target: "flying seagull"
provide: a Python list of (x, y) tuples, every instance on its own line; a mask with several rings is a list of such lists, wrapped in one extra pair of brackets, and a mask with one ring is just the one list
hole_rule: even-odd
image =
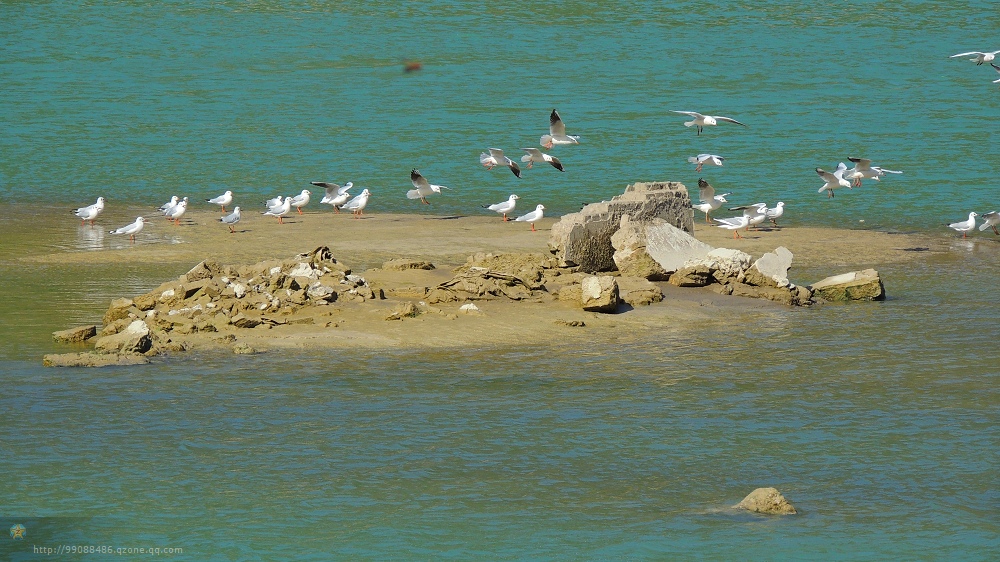
[(445, 186), (431, 184), (422, 176), (418, 170), (412, 168), (410, 176), (411, 181), (415, 189), (407, 191), (407, 198), (412, 199), (418, 199), (425, 204), (429, 204), (425, 197), (435, 193), (441, 193), (441, 189), (450, 189)]
[(847, 171), (844, 175), (845, 178), (853, 180), (853, 185), (860, 187), (863, 179), (870, 178), (879, 181), (886, 173), (899, 174), (903, 173), (900, 171), (891, 170), (871, 165), (872, 161), (870, 159), (854, 157), (847, 158), (855, 164), (854, 168)]
[(488, 152), (481, 153), (479, 160), (481, 164), (489, 170), (491, 170), (498, 165), (502, 165), (508, 167), (516, 177), (520, 178), (521, 174), (519, 166), (510, 158), (505, 156), (502, 149), (494, 148), (488, 148)]
[(843, 177), (848, 168), (842, 161), (833, 173), (827, 172), (822, 169), (817, 167), (815, 171), (825, 182), (823, 186), (817, 191), (820, 193), (827, 191), (830, 198), (834, 197), (834, 189), (841, 187), (851, 188), (851, 183)]
[(1000, 54), (1000, 51), (986, 52), (971, 51), (957, 54), (951, 56), (948, 58), (955, 58), (959, 57), (972, 56), (969, 60), (974, 62), (978, 65), (981, 65), (985, 63), (994, 60), (997, 54)]
[(671, 110), (675, 113), (687, 115), (693, 118), (692, 121), (685, 122), (684, 125), (688, 127), (696, 126), (698, 136), (703, 131), (703, 127), (708, 126), (716, 126), (720, 120), (740, 125), (746, 127), (746, 125), (732, 118), (721, 116), (710, 116), (691, 111), (683, 111)]
[(701, 172), (703, 165), (722, 166), (725, 158), (721, 156), (710, 154), (700, 154), (696, 156), (687, 158), (689, 162), (696, 164), (695, 172)]
[(532, 168), (534, 162), (544, 163), (548, 163), (561, 172), (565, 172), (565, 169), (559, 159), (543, 152), (536, 148), (523, 148), (521, 149), (527, 153), (521, 157), (521, 162), (528, 162), (528, 169)]
[(565, 125), (561, 119), (557, 111), (553, 109), (550, 115), (550, 121), (549, 134), (540, 137), (540, 145), (547, 149), (551, 149), (555, 145), (579, 144), (579, 135), (567, 135), (565, 131)]

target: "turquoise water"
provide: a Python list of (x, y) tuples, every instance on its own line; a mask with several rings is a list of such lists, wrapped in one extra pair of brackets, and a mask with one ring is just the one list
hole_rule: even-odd
[[(880, 268), (892, 299), (872, 305), (733, 314), (690, 329), (596, 342), (584, 349), (530, 347), (379, 353), (308, 352), (291, 355), (174, 357), (146, 368), (50, 370), (38, 364), (65, 319), (96, 321), (107, 301), (132, 286), (154, 286), (165, 275), (153, 264), (110, 271), (24, 267), (17, 247), (5, 246), (0, 263), (1, 366), (2, 524), (25, 521), (32, 541), (185, 549), (172, 559), (672, 559), (990, 559), (1000, 547), (998, 463), (995, 284), (1000, 263), (995, 235), (976, 232), (972, 241), (952, 241), (950, 253)], [(954, 235), (942, 225), (1000, 205), (995, 179), (996, 72), (947, 55), (996, 46), (991, 3), (723, 4), (638, 2), (502, 4), (433, 1), (420, 3), (218, 2), (0, 3), (0, 210), (3, 248), (33, 213), (42, 221), (104, 195), (110, 205), (158, 205), (175, 193), (203, 199), (232, 188), (239, 202), (297, 192), (313, 180), (351, 181), (374, 192), (369, 212), (424, 212), (404, 196), (411, 167), (454, 190), (432, 200), (432, 213), (472, 214), (516, 191), (525, 207), (544, 202), (553, 217), (614, 194), (633, 181), (709, 179), (740, 203), (786, 201), (788, 225), (866, 226)], [(582, 144), (553, 149), (569, 170), (484, 171), (476, 160), (481, 149), (534, 146), (555, 107)], [(832, 168), (849, 156), (866, 156), (903, 174), (825, 199), (814, 167)], [(756, 486), (776, 485), (803, 513), (791, 519), (753, 517), (726, 510)], [(672, 109), (729, 115), (750, 127), (722, 125), (697, 136)], [(703, 151), (725, 155), (727, 166), (696, 174), (685, 158)], [(0, 553), (33, 559), (3, 536)], [(26, 294), (39, 313), (26, 322), (21, 299)], [(421, 72), (403, 73), (403, 60), (421, 60)]]

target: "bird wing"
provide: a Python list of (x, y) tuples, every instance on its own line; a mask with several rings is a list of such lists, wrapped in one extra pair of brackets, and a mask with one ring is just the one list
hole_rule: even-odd
[(747, 126), (743, 123), (731, 118), (722, 116), (712, 116), (718, 121), (724, 121), (729, 122), (740, 125), (745, 127)]
[(429, 184), (427, 180), (420, 174), (418, 170), (412, 169), (410, 178), (412, 183), (417, 189), (429, 189)]
[(837, 183), (837, 179), (834, 174), (826, 171), (820, 168), (816, 168), (816, 173), (828, 183)]
[(506, 159), (502, 149), (494, 148), (489, 148), (489, 155), (499, 164), (503, 163)]
[(670, 110), (675, 113), (688, 115), (695, 118), (700, 118), (704, 117), (704, 115), (697, 112), (690, 111), (686, 111)]
[(870, 170), (872, 161), (869, 159), (856, 157), (848, 157), (849, 161), (855, 163), (855, 168), (860, 171)]
[(948, 58), (953, 58), (965, 56), (976, 55), (985, 55), (985, 53), (981, 52), (974, 51), (972, 52), (966, 52), (953, 55)]
[(550, 134), (553, 136), (565, 136), (565, 125), (561, 119), (557, 111), (553, 109), (550, 115)]
[(714, 188), (706, 181), (700, 178), (698, 183), (699, 187), (699, 197), (700, 201), (705, 202), (711, 201), (715, 197), (715, 192)]

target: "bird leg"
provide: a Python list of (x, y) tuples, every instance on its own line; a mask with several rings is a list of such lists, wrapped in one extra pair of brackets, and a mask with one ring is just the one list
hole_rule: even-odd
[(283, 224), (283, 219), (280, 215), (278, 218), (279, 224)]
[(776, 227), (781, 228), (777, 224), (775, 219), (770, 219), (772, 224)]
[(224, 205), (220, 206), (222, 207), (222, 212), (227, 212)]
[(996, 225), (992, 225), (992, 228), (995, 233), (995, 234), (1000, 235), (1000, 231), (998, 231)]
[(231, 233), (235, 233), (235, 230), (233, 226), (231, 225), (229, 226)]
[(505, 222), (509, 222), (509, 218), (507, 216), (505, 212), (503, 215), (503, 221)]
[(421, 202), (428, 205), (430, 204), (425, 198), (421, 198)]
[(706, 223), (710, 223), (711, 222), (710, 220), (709, 213), (706, 212), (705, 217)]
[(301, 211), (301, 207), (297, 207), (298, 214), (302, 215), (304, 213)]
[(696, 167), (695, 171), (698, 172), (702, 171), (702, 165), (700, 162)]
[(528, 169), (531, 169), (533, 165), (533, 161), (531, 160), (529, 160), (528, 165)]
[(534, 223), (531, 223), (531, 230), (532, 232), (536, 232), (536, 230), (534, 226)]

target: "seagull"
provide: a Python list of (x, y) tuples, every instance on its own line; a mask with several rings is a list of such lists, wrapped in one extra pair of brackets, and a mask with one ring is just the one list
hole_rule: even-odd
[(415, 189), (407, 191), (407, 197), (410, 199), (419, 199), (425, 204), (430, 204), (425, 198), (434, 193), (441, 193), (441, 189), (450, 189), (445, 186), (431, 184), (422, 176), (418, 170), (412, 168), (410, 176), (411, 181)]
[(975, 219), (979, 214), (975, 212), (970, 212), (968, 220), (949, 224), (949, 227), (963, 234), (963, 238), (967, 238), (967, 233), (971, 231), (975, 228)]
[(722, 204), (727, 202), (725, 197), (732, 193), (727, 193), (719, 195), (715, 195), (715, 190), (708, 182), (700, 177), (698, 182), (699, 188), (699, 198), (701, 203), (697, 205), (692, 205), (692, 208), (704, 212), (706, 216), (706, 222), (709, 222), (711, 212), (719, 208)]
[(136, 218), (135, 222), (117, 229), (109, 231), (112, 234), (128, 234), (131, 242), (135, 243), (135, 235), (140, 232), (143, 228), (145, 220), (142, 216)]
[(784, 203), (779, 201), (774, 208), (768, 208), (765, 210), (766, 218), (776, 227), (780, 227), (777, 224), (776, 220), (782, 216), (784, 211)]
[(189, 199), (188, 197), (184, 197), (183, 199), (175, 202), (171, 205), (163, 207), (162, 213), (168, 220), (172, 220), (170, 216), (177, 208), (181, 203), (185, 203), (185, 208)]
[(296, 207), (298, 214), (302, 215), (301, 207), (305, 206), (309, 203), (311, 196), (311, 191), (303, 189), (301, 193), (295, 197), (291, 198), (290, 206)]
[(173, 221), (175, 226), (179, 226), (179, 219), (185, 214), (188, 203), (188, 198), (186, 197), (174, 206), (165, 211), (166, 219)]
[(231, 214), (221, 217), (219, 221), (229, 226), (231, 233), (235, 233), (234, 225), (240, 221), (241, 217), (241, 210), (239, 206), (236, 206)]
[(690, 111), (682, 111), (672, 110), (672, 112), (682, 114), (688, 115), (694, 119), (683, 124), (688, 127), (697, 126), (697, 133), (699, 136), (705, 126), (714, 126), (718, 124), (718, 121), (730, 122), (736, 124), (746, 127), (746, 125), (729, 117), (719, 116), (709, 116)]
[(351, 210), (357, 219), (363, 214), (363, 210), (367, 204), (370, 194), (369, 189), (364, 189), (361, 193), (343, 205), (343, 209)]
[(948, 58), (954, 58), (968, 56), (974, 56), (968, 60), (976, 62), (977, 65), (981, 65), (985, 62), (989, 62), (995, 59), (996, 55), (1000, 53), (1000, 51), (984, 52), (973, 51), (971, 52), (966, 52), (953, 55)]
[(81, 218), (81, 226), (83, 226), (88, 219), (93, 227), (95, 218), (104, 210), (105, 204), (105, 199), (102, 197), (98, 197), (95, 203), (88, 206), (75, 209), (70, 211), (79, 218)]
[(205, 200), (210, 203), (220, 205), (222, 212), (226, 212), (225, 207), (233, 201), (233, 195), (232, 191), (227, 190), (224, 194), (211, 199)]
[(503, 215), (503, 221), (510, 221), (506, 214), (513, 211), (516, 205), (516, 201), (520, 198), (515, 194), (511, 194), (508, 199), (508, 200), (488, 206), (484, 205), (481, 207), (494, 211)]
[(721, 228), (732, 230), (734, 234), (734, 239), (739, 238), (743, 238), (738, 232), (739, 229), (748, 227), (749, 218), (745, 215), (741, 216), (721, 219), (712, 219), (721, 224), (715, 225)]
[(284, 197), (280, 195), (274, 198), (269, 199), (264, 202), (265, 207), (269, 209), (273, 207), (280, 206), (283, 202)]
[(168, 202), (160, 206), (158, 209), (161, 213), (165, 211), (169, 208), (177, 204), (178, 200), (179, 200), (178, 196), (174, 195)]
[(528, 162), (528, 169), (532, 168), (533, 163), (537, 162), (541, 163), (546, 162), (550, 164), (558, 170), (565, 173), (565, 170), (559, 159), (543, 152), (536, 148), (524, 148), (520, 149), (527, 153), (521, 157), (521, 162)]
[(756, 231), (756, 226), (760, 224), (765, 220), (766, 216), (767, 207), (766, 203), (757, 203), (752, 205), (733, 207), (728, 210), (743, 210), (743, 216), (747, 218), (747, 229), (752, 226)]
[(831, 173), (827, 172), (820, 168), (815, 169), (816, 173), (825, 181), (824, 185), (818, 190), (819, 194), (826, 190), (830, 198), (834, 197), (834, 189), (841, 187), (851, 188), (851, 183), (843, 177), (847, 169), (844, 163), (840, 162), (835, 172)]
[(343, 187), (336, 183), (322, 182), (312, 182), (310, 184), (325, 188), (325, 194), (320, 202), (332, 205), (338, 214), (340, 211), (340, 207), (351, 197), (348, 191), (353, 187), (353, 182), (347, 182)]
[(534, 223), (543, 218), (543, 212), (545, 208), (542, 204), (538, 204), (534, 210), (524, 215), (518, 217), (514, 220), (518, 222), (529, 222), (531, 225), (531, 229), (534, 233), (535, 231)]
[(902, 174), (901, 171), (890, 170), (875, 166), (871, 166), (871, 159), (852, 157), (847, 158), (856, 165), (843, 175), (848, 179), (852, 179), (854, 186), (861, 187), (863, 178), (870, 178), (879, 181), (881, 177), (887, 173), (898, 174)]
[[(999, 67), (991, 62), (991, 66), (999, 73), (1000, 73), (1000, 67)], [(998, 80), (991, 81), (994, 83), (1000, 83), (1000, 79), (996, 79)]]
[(550, 115), (550, 121), (549, 134), (540, 137), (540, 145), (547, 149), (551, 149), (555, 145), (579, 144), (579, 135), (567, 135), (565, 132), (565, 125), (561, 119), (557, 111), (553, 109)]
[(516, 177), (520, 178), (521, 174), (519, 166), (512, 160), (504, 155), (502, 149), (493, 148), (489, 148), (488, 152), (482, 152), (479, 158), (481, 164), (489, 170), (496, 166), (501, 165), (509, 167), (512, 172)]
[(701, 172), (703, 165), (719, 166), (721, 167), (725, 158), (721, 156), (710, 154), (700, 154), (696, 156), (687, 158), (689, 162), (696, 164), (695, 172)]
[(262, 214), (266, 216), (273, 216), (278, 218), (279, 224), (283, 224), (283, 216), (287, 215), (290, 210), (292, 201), (292, 197), (286, 197), (281, 204), (270, 208)]
[(1000, 232), (997, 228), (997, 224), (1000, 223), (1000, 214), (996, 211), (992, 211), (981, 215), (985, 222), (979, 228), (980, 231), (984, 231), (988, 228), (992, 228), (995, 233), (996, 234), (1000, 235)]

